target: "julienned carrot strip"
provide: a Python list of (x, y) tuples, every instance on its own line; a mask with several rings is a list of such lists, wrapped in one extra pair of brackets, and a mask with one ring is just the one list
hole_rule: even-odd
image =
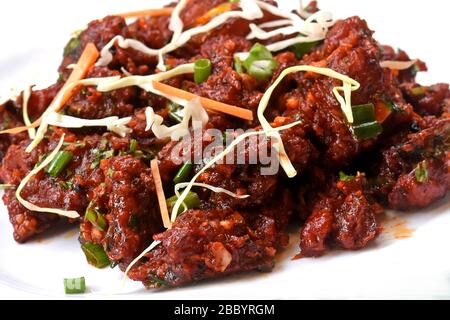
[[(77, 63), (65, 84), (63, 88), (68, 86), (75, 82), (83, 79), (86, 75), (89, 70), (94, 64), (97, 60), (99, 56), (99, 52), (96, 47), (93, 43), (88, 43), (82, 53)], [(56, 112), (60, 110), (72, 95), (74, 90), (70, 90), (65, 92), (64, 96), (61, 99), (59, 105), (55, 107), (54, 111)], [(60, 90), (59, 94), (64, 90)], [(55, 96), (54, 102), (57, 98)]]
[(163, 223), (164, 227), (168, 229), (170, 229), (172, 225), (170, 219), (168, 211), (167, 206), (166, 200), (163, 188), (160, 174), (158, 164), (158, 160), (154, 158), (151, 162), (151, 169), (156, 189), (157, 196)]
[(40, 119), (41, 121), (40, 117), (39, 119), (35, 121), (31, 124), (27, 126), (22, 126), (9, 129), (7, 129), (0, 131), (0, 134), (15, 134), (26, 131), (27, 130), (30, 128), (37, 128), (40, 124)]
[(136, 11), (124, 13), (117, 14), (117, 16), (120, 16), (124, 18), (143, 17), (151, 17), (168, 16), (172, 14), (173, 9), (172, 7), (168, 7), (168, 8), (155, 9), (151, 9)]
[(227, 2), (229, 3), (225, 3), (221, 4), (214, 8), (210, 10), (205, 14), (199, 17), (195, 20), (195, 25), (202, 25), (207, 23), (208, 22), (213, 18), (225, 12), (232, 10), (235, 5), (235, 3)]
[[(71, 84), (84, 78), (88, 71), (94, 64), (99, 57), (99, 53), (97, 49), (94, 44), (88, 43), (85, 48), (76, 65), (69, 77), (64, 86), (65, 87)], [(36, 128), (41, 124), (41, 117), (36, 120), (29, 126), (24, 126), (8, 129), (0, 131), (0, 134), (16, 134), (27, 130), (30, 128)], [(68, 90), (65, 94), (61, 99), (59, 105), (55, 107), (54, 111), (56, 112), (60, 110), (72, 95), (74, 90)], [(58, 96), (62, 91), (61, 89), (60, 91), (54, 99), (52, 103), (57, 100)]]
[[(251, 110), (246, 109), (238, 107), (223, 103), (203, 97), (199, 97), (203, 107), (210, 110), (219, 112), (231, 115), (246, 120), (253, 120), (253, 114)], [(180, 98), (180, 99), (191, 100), (198, 97), (194, 94), (162, 83), (161, 82), (153, 81), (152, 84), (155, 89), (162, 92), (162, 93)]]

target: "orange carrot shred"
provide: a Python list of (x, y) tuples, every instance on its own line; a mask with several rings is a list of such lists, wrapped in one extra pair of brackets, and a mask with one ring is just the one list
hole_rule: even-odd
[(153, 159), (151, 162), (151, 169), (156, 189), (157, 196), (159, 205), (160, 207), (160, 211), (162, 218), (163, 224), (165, 228), (170, 229), (172, 226), (169, 215), (165, 196), (163, 188), (157, 159)]
[(117, 14), (117, 16), (123, 17), (124, 18), (145, 17), (151, 17), (168, 16), (172, 14), (173, 8), (171, 7), (166, 7), (168, 8), (155, 9), (151, 9), (136, 11)]
[[(88, 43), (85, 48), (80, 57), (75, 67), (71, 73), (63, 88), (70, 85), (75, 82), (83, 79), (89, 70), (94, 64), (97, 60), (99, 56), (99, 52), (93, 43)], [(27, 130), (30, 128), (36, 128), (40, 125), (42, 118), (40, 117), (31, 124), (32, 125), (18, 127), (4, 130), (0, 132), (0, 134), (16, 134)], [(64, 93), (64, 97), (61, 99), (60, 104), (53, 111), (58, 112), (70, 98), (73, 93), (73, 89)], [(55, 101), (62, 91), (62, 88), (56, 96), (53, 101)]]
[[(205, 108), (210, 110), (219, 112), (227, 114), (246, 120), (253, 120), (253, 114), (251, 110), (246, 109), (227, 104), (206, 98), (202, 97), (199, 97), (202, 104)], [(198, 97), (197, 95), (191, 93), (153, 80), (152, 84), (155, 89), (160, 91), (168, 95), (174, 96), (180, 98), (180, 99), (191, 100)]]

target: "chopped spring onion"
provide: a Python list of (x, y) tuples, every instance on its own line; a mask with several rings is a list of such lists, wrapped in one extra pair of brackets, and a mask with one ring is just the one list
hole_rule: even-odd
[(101, 245), (92, 243), (91, 242), (87, 242), (83, 244), (82, 243), (81, 248), (85, 255), (88, 262), (88, 263), (97, 268), (103, 268), (109, 265), (110, 265), (110, 261), (106, 253)]
[(73, 158), (73, 154), (72, 152), (64, 151), (59, 151), (51, 162), (46, 169), (45, 172), (49, 174), (50, 176), (55, 177), (59, 176), (68, 165), (72, 159)]
[(132, 140), (131, 138), (130, 143), (129, 149), (130, 153), (134, 154), (137, 150), (138, 146), (138, 144), (137, 140), (133, 139)]
[(40, 207), (29, 202), (22, 198), (20, 194), (22, 190), (31, 178), (46, 167), (55, 157), (61, 148), (64, 141), (64, 133), (61, 137), (59, 142), (55, 149), (38, 165), (30, 171), (26, 177), (22, 179), (22, 180), (17, 188), (15, 195), (18, 201), (26, 208), (31, 211), (41, 212), (46, 213), (52, 213), (56, 214), (70, 218), (78, 218), (79, 214), (75, 211), (69, 211), (60, 209), (50, 208), (46, 208)]
[(254, 44), (249, 53), (248, 57), (244, 60), (242, 64), (247, 71), (249, 75), (250, 75), (258, 80), (266, 80), (271, 77), (272, 73), (276, 66), (276, 63), (272, 56), (271, 52), (262, 44), (257, 43)]
[(428, 174), (426, 161), (424, 160), (418, 164), (415, 170), (415, 176), (417, 181), (421, 183), (427, 182), (428, 180)]
[(374, 104), (370, 103), (366, 104), (360, 105), (356, 105), (352, 106), (352, 110), (354, 121), (353, 120), (353, 125), (360, 125), (366, 123), (375, 121), (375, 109)]
[(374, 121), (375, 122), (371, 122), (360, 124), (362, 125), (353, 126), (353, 131), (358, 140), (364, 140), (373, 138), (380, 134), (382, 131), (382, 127), (378, 122)]
[(275, 60), (263, 60), (259, 61), (256, 61), (251, 64), (249, 69), (248, 70), (248, 74), (254, 78), (261, 81), (267, 80), (272, 76), (273, 72), (276, 67), (276, 63)]
[[(184, 198), (183, 203), (184, 209), (180, 206), (178, 209), (177, 215), (180, 214), (185, 211), (190, 209), (197, 208), (200, 204), (200, 199), (197, 193), (190, 191), (189, 191)], [(167, 207), (171, 210), (173, 209), (179, 197), (176, 195), (168, 199), (167, 200)]]
[(73, 37), (73, 38), (69, 40), (64, 49), (63, 56), (65, 57), (73, 53), (75, 49), (79, 46), (81, 42), (79, 37)]
[(188, 177), (192, 170), (193, 166), (192, 164), (188, 162), (189, 163), (185, 163), (179, 170), (173, 180), (174, 183), (177, 184), (186, 181), (187, 177)]
[(314, 41), (310, 42), (306, 42), (294, 44), (294, 45), (290, 47), (291, 51), (293, 51), (298, 59), (301, 59), (304, 55), (308, 53), (321, 42), (319, 41)]
[(94, 226), (103, 231), (105, 231), (107, 227), (107, 223), (105, 218), (104, 217), (92, 203), (88, 206), (88, 207), (85, 213), (85, 219), (92, 223)]
[(339, 177), (340, 181), (345, 181), (343, 182), (351, 181), (355, 179), (355, 176), (351, 175), (348, 175), (346, 174), (342, 171), (339, 172)]
[(15, 185), (9, 184), (0, 184), (0, 190), (13, 189), (17, 188), (16, 187)]
[(199, 84), (207, 80), (211, 74), (212, 70), (211, 60), (207, 59), (200, 59), (195, 61), (194, 66), (194, 79), (195, 83)]
[(415, 96), (418, 96), (425, 95), (427, 91), (427, 88), (426, 87), (418, 86), (420, 87), (416, 87), (411, 89), (411, 93)]
[(234, 69), (237, 73), (242, 74), (244, 72), (242, 62), (239, 58), (240, 57), (234, 57), (234, 61), (233, 66)]
[(68, 294), (80, 294), (85, 293), (86, 289), (85, 280), (84, 276), (79, 278), (68, 278), (64, 279), (64, 283), (65, 293)]

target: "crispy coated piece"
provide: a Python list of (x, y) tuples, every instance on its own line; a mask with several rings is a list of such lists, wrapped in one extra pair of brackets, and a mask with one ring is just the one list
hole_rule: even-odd
[(352, 250), (356, 250), (364, 247), (379, 234), (380, 228), (375, 217), (384, 211), (379, 204), (369, 201), (365, 195), (364, 188), (366, 182), (363, 175), (359, 174), (354, 179), (347, 181), (339, 181), (331, 184), (328, 191), (319, 195), (311, 213), (301, 230), (300, 250), (303, 256), (319, 256), (323, 254), (328, 245), (333, 245), (343, 249)]
[[(424, 207), (444, 196), (449, 187), (450, 174), (448, 158), (450, 147), (450, 118), (437, 119), (432, 116), (421, 120), (416, 126), (421, 126), (420, 132), (400, 135), (382, 150), (382, 158), (372, 175), (376, 177), (374, 187), (374, 195), (383, 201), (388, 203), (391, 208), (405, 210)], [(425, 161), (426, 177), (425, 181), (416, 181), (416, 168)]]
[[(437, 116), (441, 116), (442, 113), (450, 109), (450, 95), (449, 84), (441, 83), (430, 86), (419, 86), (415, 83), (406, 83), (401, 86), (402, 90), (406, 100), (412, 104), (415, 112), (423, 116), (432, 115)], [(419, 93), (422, 89), (424, 92), (417, 94), (414, 93), (414, 90), (418, 90), (419, 88)]]
[(142, 161), (131, 156), (121, 156), (102, 161), (101, 167), (106, 178), (105, 183), (105, 190), (108, 195), (108, 200), (106, 207), (108, 213), (107, 218), (109, 222), (109, 227), (103, 243), (111, 260), (119, 262), (125, 267), (141, 252), (148, 246), (153, 234), (161, 229), (161, 218), (155, 195), (155, 186), (150, 170)]
[(254, 270), (267, 271), (272, 269), (275, 255), (278, 248), (287, 244), (288, 235), (285, 230), (292, 206), (289, 196), (284, 192), (273, 206), (261, 208), (260, 212), (241, 212), (230, 209), (216, 209), (190, 210), (181, 215), (174, 224), (173, 228), (155, 236), (154, 239), (163, 242), (147, 255), (147, 261), (143, 261), (134, 267), (129, 274), (130, 278), (144, 282), (146, 286), (153, 287), (161, 285), (177, 286), (203, 279), (221, 277), (232, 274)]

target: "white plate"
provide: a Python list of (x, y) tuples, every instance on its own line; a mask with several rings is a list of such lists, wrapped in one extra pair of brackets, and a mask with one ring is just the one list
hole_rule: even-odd
[[(276, 267), (272, 273), (254, 273), (206, 282), (174, 290), (150, 291), (143, 289), (139, 283), (128, 282), (121, 288), (123, 274), (117, 269), (98, 270), (87, 265), (76, 238), (76, 228), (59, 229), (23, 245), (15, 244), (5, 208), (0, 205), (0, 298), (67, 298), (63, 293), (63, 278), (85, 276), (89, 290), (89, 294), (69, 298), (154, 299), (226, 299), (367, 298), (450, 298), (450, 231), (450, 204), (448, 197), (431, 207), (419, 212), (399, 215), (406, 227), (414, 230), (412, 236), (405, 239), (393, 239), (393, 232), (384, 233), (372, 246), (357, 252), (334, 251), (319, 259), (303, 259), (291, 261), (297, 250), (298, 238), (293, 232), (289, 248), (278, 256)], [(0, 33), (3, 48), (0, 52), (0, 94), (13, 86), (21, 88), (33, 81), (44, 86), (54, 80), (62, 49), (71, 31), (82, 26), (91, 19), (115, 12), (122, 12), (145, 7), (148, 1), (130, 1), (82, 0), (68, 8), (66, 3), (47, 0), (37, 1), (16, 0), (1, 5)], [(449, 82), (448, 54), (449, 46), (447, 34), (450, 29), (447, 14), (450, 8), (447, 1), (430, 0), (424, 5), (422, 1), (365, 1), (351, 0), (343, 1), (321, 0), (320, 6), (335, 13), (337, 17), (359, 15), (369, 21), (370, 28), (377, 31), (375, 37), (384, 43), (396, 45), (427, 62), (431, 72), (419, 78), (425, 83)], [(19, 24), (14, 20), (20, 16), (27, 24)], [(33, 14), (37, 12), (48, 12), (47, 16)], [(157, 7), (161, 1), (152, 1), (152, 6)], [(89, 3), (90, 10), (87, 15), (85, 8)], [(124, 294), (116, 295), (120, 289)], [(283, 4), (292, 4), (286, 0)]]

